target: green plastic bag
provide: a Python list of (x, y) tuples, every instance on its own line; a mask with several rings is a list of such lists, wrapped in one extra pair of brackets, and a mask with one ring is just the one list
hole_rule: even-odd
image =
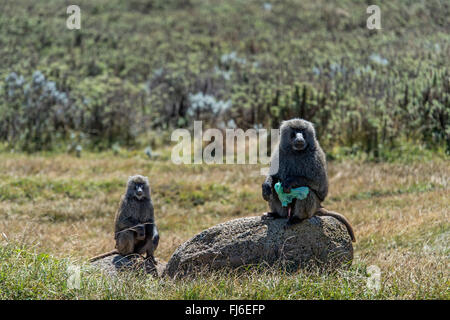
[(284, 193), (283, 188), (281, 184), (281, 182), (277, 182), (274, 187), (275, 187), (275, 191), (277, 192), (279, 199), (281, 202), (283, 207), (287, 207), (294, 199), (297, 199), (302, 200), (306, 198), (309, 192), (309, 188), (307, 187), (300, 187), (292, 189), (290, 193)]

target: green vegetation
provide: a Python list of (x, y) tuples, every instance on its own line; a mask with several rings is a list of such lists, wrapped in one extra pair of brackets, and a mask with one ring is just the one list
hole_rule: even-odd
[(365, 154), (371, 159), (388, 160), (393, 158), (396, 150), (406, 145), (413, 154), (413, 148), (433, 150), (442, 153), (450, 151), (450, 34), (449, 2), (444, 0), (418, 1), (403, 0), (381, 4), (382, 30), (367, 30), (366, 25), (368, 2), (355, 0), (330, 1), (256, 1), (144, 0), (122, 1), (116, 0), (78, 1), (82, 15), (81, 31), (66, 30), (66, 5), (60, 1), (5, 0), (0, 7), (0, 56), (0, 139), (16, 150), (34, 151), (79, 146), (94, 149), (117, 147), (157, 147), (158, 142), (148, 136), (149, 129), (158, 131), (178, 127), (191, 127), (193, 119), (202, 119), (212, 126), (276, 128), (281, 120), (297, 116), (313, 121), (316, 125), (321, 142), (332, 156)]
[[(368, 289), (367, 282), (370, 275), (366, 265), (354, 265), (348, 270), (340, 270), (330, 276), (319, 272), (300, 272), (293, 274), (287, 274), (279, 270), (273, 269), (262, 271), (250, 270), (239, 272), (226, 272), (204, 275), (188, 281), (150, 278), (140, 274), (124, 273), (117, 278), (111, 278), (86, 264), (76, 264), (69, 259), (57, 259), (45, 254), (38, 254), (16, 244), (9, 244), (0, 248), (0, 299), (237, 299), (390, 299), (406, 298), (427, 299), (448, 299), (448, 282), (442, 281), (443, 273), (433, 275), (430, 282), (423, 282), (413, 285), (395, 279), (391, 282), (384, 281), (381, 291)], [(70, 277), (75, 264), (80, 270), (80, 287), (71, 287)]]

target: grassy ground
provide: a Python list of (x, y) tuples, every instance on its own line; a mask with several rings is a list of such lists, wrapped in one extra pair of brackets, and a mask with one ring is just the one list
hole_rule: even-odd
[[(260, 194), (262, 180), (257, 167), (248, 165), (198, 166), (176, 166), (164, 158), (157, 161), (146, 159), (145, 155), (130, 153), (115, 155), (110, 153), (86, 154), (81, 158), (64, 155), (14, 155), (2, 153), (0, 159), (0, 299), (87, 299), (131, 299), (152, 298), (167, 299), (227, 299), (231, 298), (256, 299), (386, 299), (449, 299), (449, 248), (450, 166), (447, 158), (406, 164), (392, 163), (364, 163), (355, 161), (333, 162), (329, 164), (330, 190), (325, 206), (333, 210), (344, 213), (353, 224), (356, 232), (355, 259), (351, 269), (333, 274), (299, 273), (288, 275), (271, 270), (263, 273), (218, 274), (187, 281), (157, 280), (125, 274), (120, 280), (111, 280), (86, 265), (88, 257), (112, 249), (114, 245), (112, 231), (114, 215), (128, 176), (137, 173), (149, 175), (161, 241), (155, 256), (167, 261), (177, 246), (205, 228), (231, 219), (262, 214), (267, 207)], [(67, 269), (69, 265), (82, 265), (80, 290), (67, 287)], [(368, 269), (373, 264), (381, 269), (381, 290), (375, 291), (367, 289)]]

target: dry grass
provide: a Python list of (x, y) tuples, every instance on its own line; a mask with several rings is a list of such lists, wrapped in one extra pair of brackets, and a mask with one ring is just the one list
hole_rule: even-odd
[[(267, 208), (260, 194), (260, 186), (264, 178), (258, 174), (258, 167), (249, 165), (197, 166), (176, 166), (165, 160), (151, 161), (138, 154), (123, 156), (89, 154), (80, 159), (66, 155), (46, 156), (33, 156), (2, 154), (0, 158), (0, 233), (10, 241), (14, 240), (58, 258), (70, 257), (84, 261), (91, 256), (113, 249), (112, 228), (115, 211), (128, 176), (137, 173), (149, 176), (161, 240), (156, 255), (166, 261), (177, 246), (205, 228), (230, 219), (262, 214)], [(386, 296), (406, 298), (449, 297), (448, 267), (450, 227), (449, 223), (450, 191), (449, 185), (450, 165), (445, 159), (406, 165), (347, 162), (329, 164), (330, 192), (325, 204), (327, 208), (344, 213), (353, 224), (356, 234), (354, 266), (378, 265), (381, 269), (383, 286)], [(281, 298), (290, 296), (289, 292)]]

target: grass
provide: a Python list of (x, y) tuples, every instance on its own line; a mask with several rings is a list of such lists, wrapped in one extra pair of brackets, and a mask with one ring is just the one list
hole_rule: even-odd
[[(109, 153), (83, 154), (82, 159), (62, 154), (41, 154), (31, 155), (0, 153), (0, 299), (305, 299), (449, 299), (449, 247), (450, 227), (449, 220), (450, 194), (449, 189), (450, 166), (447, 158), (408, 163), (371, 163), (354, 160), (329, 162), (330, 191), (325, 207), (345, 214), (352, 223), (356, 232), (355, 257), (352, 268), (331, 274), (300, 271), (294, 274), (284, 274), (274, 270), (209, 275), (189, 280), (156, 279), (128, 274), (113, 280), (88, 266), (87, 258), (112, 249), (114, 245), (112, 233), (114, 215), (128, 176), (139, 173), (149, 176), (161, 240), (155, 256), (167, 261), (179, 245), (204, 229), (230, 219), (261, 214), (268, 209), (259, 192), (263, 178), (258, 173), (259, 166), (245, 165), (231, 165), (213, 166), (203, 165), (175, 166), (163, 156), (160, 160), (150, 160), (136, 151), (115, 155)], [(381, 272), (381, 288), (378, 292), (367, 288), (367, 267), (377, 265)], [(81, 266), (81, 289), (71, 289), (67, 287), (68, 269), (71, 265)]]

